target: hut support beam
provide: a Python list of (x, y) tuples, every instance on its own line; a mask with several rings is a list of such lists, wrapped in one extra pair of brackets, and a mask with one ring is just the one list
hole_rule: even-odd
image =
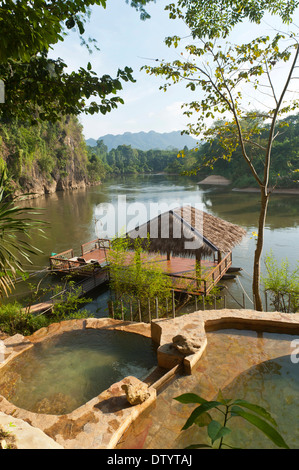
[(201, 264), (201, 253), (197, 252), (196, 255), (196, 265), (195, 263), (196, 273), (197, 283), (197, 287), (200, 287), (201, 279), (202, 275)]

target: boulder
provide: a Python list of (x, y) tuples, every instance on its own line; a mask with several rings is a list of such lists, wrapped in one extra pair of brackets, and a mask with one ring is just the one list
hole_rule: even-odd
[(132, 405), (137, 405), (142, 403), (147, 400), (150, 396), (150, 393), (148, 389), (148, 385), (142, 382), (134, 383), (136, 382), (130, 382), (126, 384), (123, 384), (121, 388), (125, 391), (128, 402)]
[(186, 356), (186, 355), (190, 355), (196, 353), (200, 349), (202, 345), (202, 341), (198, 338), (193, 337), (188, 335), (179, 334), (172, 338), (172, 340), (173, 346), (182, 354)]

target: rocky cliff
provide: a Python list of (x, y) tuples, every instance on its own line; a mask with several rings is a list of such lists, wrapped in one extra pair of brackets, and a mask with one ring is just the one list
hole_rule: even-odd
[(58, 191), (74, 189), (85, 187), (91, 183), (88, 173), (88, 160), (86, 147), (81, 126), (76, 117), (63, 117), (60, 122), (54, 124), (50, 123), (42, 123), (32, 126), (17, 122), (1, 123), (0, 128), (0, 168), (6, 166), (13, 181), (13, 189), (16, 194), (30, 193), (32, 197), (48, 194)]

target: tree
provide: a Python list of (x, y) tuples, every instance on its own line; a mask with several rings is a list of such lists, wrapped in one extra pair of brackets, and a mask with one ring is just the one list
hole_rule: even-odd
[[(186, 105), (185, 114), (190, 117), (196, 115), (195, 122), (189, 124), (187, 132), (211, 143), (217, 138), (223, 149), (221, 157), (229, 160), (238, 146), (260, 190), (261, 202), (258, 224), (258, 235), (254, 259), (252, 286), (256, 309), (262, 311), (263, 307), (260, 292), (260, 266), (266, 217), (270, 194), (269, 179), (273, 143), (280, 133), (280, 118), (298, 107), (298, 100), (294, 99), (289, 89), (294, 77), (299, 52), (297, 36), (291, 32), (285, 33), (274, 31), (272, 37), (263, 35), (245, 44), (231, 44), (224, 40), (235, 26), (246, 19), (259, 23), (265, 13), (278, 14), (285, 23), (290, 23), (298, 1), (275, 1), (259, 0), (255, 2), (220, 0), (216, 1), (188, 0), (178, 0), (177, 5), (172, 4), (167, 7), (171, 18), (182, 18), (190, 29), (192, 38), (197, 42), (186, 46), (181, 59), (170, 63), (163, 60), (157, 67), (144, 66), (146, 72), (165, 77), (166, 83), (160, 88), (167, 90), (168, 86), (181, 82), (186, 82), (186, 86), (193, 92), (198, 92), (197, 97)], [(283, 64), (288, 67), (282, 87), (276, 83), (274, 72)], [(166, 38), (166, 45), (177, 47), (181, 44), (181, 39), (177, 36)], [(262, 171), (258, 171), (252, 160), (252, 152), (259, 152), (259, 161), (262, 165)], [(262, 110), (255, 110), (251, 103), (254, 99), (265, 104)], [(211, 121), (220, 117), (222, 125), (213, 126)], [(262, 144), (259, 140), (262, 133), (264, 140)], [(270, 101), (266, 102), (265, 95)]]
[[(77, 29), (83, 43), (91, 50), (93, 45), (97, 48), (95, 40), (91, 38), (84, 39), (85, 24), (91, 13), (91, 7), (96, 6), (106, 7), (106, 0), (29, 0), (20, 0), (16, 2), (12, 0), (2, 0), (0, 7), (0, 79), (5, 83), (5, 103), (0, 104), (0, 116), (9, 119), (16, 116), (22, 119), (30, 119), (33, 123), (38, 119), (56, 121), (63, 114), (78, 114), (84, 112), (89, 114), (100, 113), (104, 114), (110, 111), (123, 101), (121, 97), (115, 96), (122, 88), (122, 81), (134, 81), (131, 68), (127, 67), (117, 72), (117, 76), (113, 78), (106, 74), (101, 77), (97, 77), (89, 61), (86, 68), (82, 67), (76, 72), (66, 72), (67, 64), (60, 58), (54, 60), (48, 58), (48, 53), (52, 46), (63, 40), (68, 30)], [(143, 6), (154, 0), (126, 0), (131, 6), (140, 11), (141, 20), (149, 17)], [(100, 101), (86, 102), (93, 97), (100, 98)]]
[(17, 200), (21, 198), (11, 197), (10, 190), (10, 181), (4, 169), (1, 174), (0, 179), (0, 296), (7, 295), (11, 292), (17, 277), (25, 274), (22, 265), (23, 259), (31, 263), (30, 257), (40, 251), (30, 243), (30, 229), (36, 229), (42, 232), (42, 228), (45, 224), (35, 218), (36, 212), (35, 208), (18, 205)]
[[(97, 47), (93, 39), (84, 40), (85, 24), (91, 13), (91, 7), (96, 6), (106, 7), (106, 0), (3, 0), (0, 4), (0, 82), (5, 85), (5, 102), (0, 104), (0, 119), (4, 122), (15, 118), (28, 122), (49, 121), (53, 122), (61, 120), (63, 115), (77, 115), (83, 112), (91, 114), (98, 113), (106, 114), (124, 101), (116, 94), (122, 89), (122, 81), (134, 81), (131, 68), (127, 67), (118, 71), (115, 79), (106, 74), (99, 78), (92, 69), (90, 62), (76, 72), (66, 72), (67, 64), (60, 58), (53, 60), (48, 57), (48, 53), (52, 46), (63, 40), (68, 31), (76, 27), (84, 45), (91, 51), (91, 45)], [(29, 236), (29, 228), (35, 224), (28, 215), (30, 208), (18, 207), (12, 202), (11, 207), (5, 197), (8, 182), (4, 172), (0, 179), (0, 235), (1, 239), (0, 256), (0, 292), (7, 294), (14, 284), (17, 274), (22, 272), (22, 257), (29, 261), (29, 256), (36, 251), (20, 235)], [(141, 20), (149, 17), (143, 6), (154, 0), (125, 0), (140, 13)], [(92, 97), (100, 100), (87, 102)]]

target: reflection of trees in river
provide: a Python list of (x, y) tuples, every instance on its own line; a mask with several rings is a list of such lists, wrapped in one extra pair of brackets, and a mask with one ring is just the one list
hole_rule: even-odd
[[(50, 253), (54, 251), (59, 252), (72, 248), (76, 250), (83, 244), (96, 237), (95, 230), (94, 210), (98, 203), (108, 201), (108, 195), (98, 190), (96, 186), (91, 188), (60, 192), (57, 192), (48, 196), (44, 196), (26, 201), (22, 204), (32, 207), (36, 207), (42, 209), (38, 217), (50, 223), (46, 230), (46, 238), (41, 238), (32, 233), (32, 236), (35, 246), (39, 247), (44, 253), (41, 260), (41, 264), (46, 264)], [(40, 261), (35, 260), (35, 265)]]
[[(233, 223), (249, 227), (257, 225), (260, 198), (258, 193), (246, 193), (227, 190), (222, 189), (206, 191), (202, 194), (202, 200), (208, 210), (215, 215)], [(299, 206), (298, 201), (299, 195), (291, 195), (273, 194), (270, 198), (269, 208), (268, 212), (266, 225), (272, 230), (280, 228), (295, 227), (299, 225)]]

